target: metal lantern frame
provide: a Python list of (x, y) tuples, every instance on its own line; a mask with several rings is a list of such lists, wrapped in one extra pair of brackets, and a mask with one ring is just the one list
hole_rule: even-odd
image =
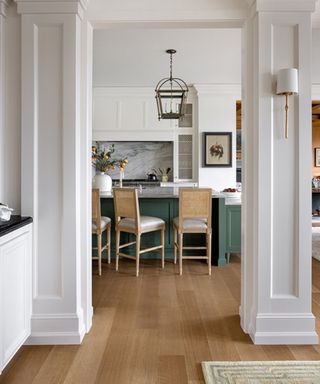
[[(170, 77), (161, 79), (158, 83), (155, 89), (156, 94), (155, 98), (156, 98), (158, 113), (158, 119), (178, 119), (184, 115), (187, 96), (189, 90), (187, 85), (182, 79), (178, 78), (174, 78), (172, 75), (172, 55), (176, 53), (176, 50), (170, 49), (165, 52), (170, 54)], [(167, 111), (167, 101), (171, 101), (169, 103), (170, 108)]]

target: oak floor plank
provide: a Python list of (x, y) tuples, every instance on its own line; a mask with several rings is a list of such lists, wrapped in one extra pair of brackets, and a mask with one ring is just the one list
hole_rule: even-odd
[[(161, 309), (159, 312), (159, 352), (161, 356), (171, 355), (184, 356), (184, 346), (180, 324), (180, 318), (176, 285), (176, 279), (180, 277), (173, 274), (159, 280), (159, 306)], [(175, 267), (171, 266), (173, 272), (174, 268)]]
[(185, 355), (187, 367), (188, 379), (193, 380), (198, 379), (201, 375), (201, 369), (200, 362), (206, 360), (211, 360), (211, 355), (210, 348), (208, 343), (206, 331), (200, 315), (198, 304), (195, 298), (193, 291), (186, 291), (178, 291), (178, 304), (180, 312), (180, 319), (182, 338), (184, 343)]
[(23, 346), (5, 369), (0, 377), (0, 384), (31, 384), (44, 363), (47, 357), (52, 350), (54, 346)]
[(295, 357), (293, 353), (292, 354), (292, 349), (287, 346), (283, 345), (279, 345), (276, 349), (272, 346), (268, 345), (263, 345), (265, 346), (262, 346), (263, 351), (265, 352), (269, 360), (278, 360), (282, 361), (287, 360), (295, 360)]
[[(226, 316), (223, 315), (219, 309), (220, 291), (224, 289), (221, 285), (218, 277), (213, 279), (198, 279), (194, 287), (194, 292), (198, 301), (202, 320), (205, 328), (210, 349), (212, 358), (214, 360), (239, 360), (239, 356), (236, 350), (230, 341), (230, 334), (226, 320)], [(233, 305), (233, 309), (232, 314), (236, 314), (236, 307), (233, 301), (231, 301), (231, 305)]]
[(95, 383), (97, 384), (114, 383), (120, 384), (133, 383), (145, 384), (156, 383), (158, 363), (158, 356), (157, 333), (152, 329), (136, 329), (131, 332), (130, 337), (122, 335), (111, 336), (109, 344), (103, 357), (103, 361)]
[(63, 382), (74, 359), (76, 354), (80, 347), (76, 345), (68, 346), (60, 346), (54, 346), (47, 357), (39, 371), (32, 382), (34, 384), (52, 384), (63, 383)]
[[(240, 277), (241, 257), (232, 254), (230, 264), (222, 268), (214, 267), (210, 278), (207, 273), (207, 266), (205, 262), (187, 261), (183, 263), (183, 276), (178, 275), (178, 266), (168, 261), (163, 271), (158, 260), (143, 260), (141, 264), (140, 277), (135, 278), (135, 263), (129, 260), (121, 259), (119, 272), (115, 272), (114, 263), (104, 264), (101, 278), (96, 273), (96, 266), (93, 267), (93, 301), (95, 312), (93, 327), (81, 346), (28, 346), (21, 349), (0, 377), (0, 384), (129, 384), (204, 384), (200, 361), (209, 360), (320, 360), (320, 346), (264, 346), (254, 345), (249, 336), (244, 333), (240, 326), (239, 308), (240, 300)], [(320, 262), (313, 259), (313, 293), (312, 297), (313, 311), (316, 317), (316, 327), (320, 334)]]
[(159, 359), (158, 380), (158, 384), (188, 384), (188, 380), (186, 367), (185, 356), (181, 355), (169, 355), (165, 356), (160, 356)]
[(294, 355), (294, 360), (320, 360), (319, 351), (317, 351), (316, 347), (305, 346), (301, 345), (302, 346), (290, 346), (290, 352), (291, 350), (293, 357)]
[(104, 308), (97, 308), (95, 311), (94, 321), (92, 329), (85, 338), (76, 355), (65, 379), (62, 383), (66, 384), (81, 384), (94, 383), (101, 361), (106, 346), (113, 322), (115, 311), (114, 309)]

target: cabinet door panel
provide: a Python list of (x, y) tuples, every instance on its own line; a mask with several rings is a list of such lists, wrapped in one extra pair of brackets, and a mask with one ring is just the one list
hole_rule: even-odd
[(226, 206), (226, 219), (227, 241), (227, 252), (241, 252), (241, 206)]
[(120, 108), (118, 100), (109, 98), (95, 97), (93, 104), (93, 122), (94, 132), (98, 131), (107, 132), (111, 130), (119, 129), (120, 120), (119, 122), (119, 108)]
[(1, 271), (0, 270), (1, 282), (1, 304), (2, 322), (1, 327), (3, 351), (3, 364), (5, 366), (30, 334), (30, 310), (31, 288), (30, 283), (31, 267), (29, 235), (24, 234), (12, 240), (0, 247)]
[(179, 134), (178, 137), (178, 179), (183, 180), (193, 180), (193, 134)]

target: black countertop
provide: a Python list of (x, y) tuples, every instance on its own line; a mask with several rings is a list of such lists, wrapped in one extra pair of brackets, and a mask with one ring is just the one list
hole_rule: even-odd
[(30, 217), (24, 217), (17, 215), (12, 215), (10, 220), (8, 221), (1, 221), (0, 219), (0, 237), (1, 237), (20, 228), (33, 222), (33, 219)]

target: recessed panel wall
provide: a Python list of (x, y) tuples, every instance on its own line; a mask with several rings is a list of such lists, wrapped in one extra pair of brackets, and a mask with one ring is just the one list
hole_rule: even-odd
[(37, 83), (38, 99), (38, 121), (37, 138), (38, 164), (37, 174), (38, 202), (38, 234), (37, 267), (38, 279), (37, 296), (62, 296), (61, 250), (62, 212), (63, 207), (62, 192), (62, 176), (63, 172), (62, 165), (63, 160), (62, 151), (63, 147), (62, 142), (62, 109), (63, 97), (62, 86), (63, 25), (48, 26), (38, 26), (36, 30), (37, 38), (37, 46), (35, 54), (37, 59), (38, 73)]
[[(272, 176), (272, 243), (271, 247), (272, 253), (272, 296), (297, 295), (297, 288), (295, 284), (296, 278), (298, 243), (298, 198), (299, 172), (299, 157), (297, 153), (299, 128), (297, 116), (293, 112), (298, 111), (296, 98), (292, 96), (289, 99), (289, 134), (290, 140), (284, 138), (285, 120), (285, 96), (275, 96), (273, 101), (275, 111), (272, 132), (272, 149), (273, 153)], [(298, 68), (297, 51), (297, 26), (292, 25), (288, 26), (276, 26), (272, 27), (273, 63), (274, 72), (276, 75), (281, 68)], [(283, 40), (286, 40), (287, 50), (283, 49)]]

